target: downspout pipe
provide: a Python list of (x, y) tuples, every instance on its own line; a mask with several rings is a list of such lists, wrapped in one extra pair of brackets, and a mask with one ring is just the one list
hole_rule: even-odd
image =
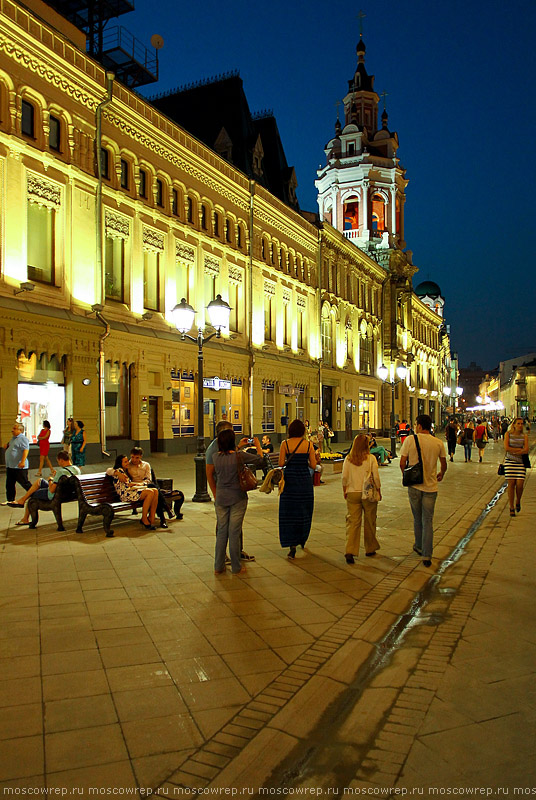
[[(102, 141), (102, 109), (112, 101), (113, 83), (115, 76), (113, 72), (106, 72), (106, 96), (98, 105), (96, 111), (96, 136), (95, 140), (97, 173), (98, 180), (97, 184), (95, 213), (96, 237), (96, 270), (100, 283), (99, 303), (104, 307), (105, 299), (105, 275), (103, 261), (103, 234), (102, 169), (101, 155)], [(110, 334), (110, 325), (102, 316), (99, 310), (96, 310), (96, 316), (106, 330), (99, 338), (99, 396), (100, 438), (101, 452), (104, 457), (111, 457), (106, 448), (105, 407), (105, 366), (104, 343), (106, 339)]]
[(250, 436), (254, 436), (254, 409), (253, 405), (254, 395), (254, 387), (253, 383), (254, 379), (255, 355), (252, 342), (253, 324), (253, 252), (254, 230), (254, 209), (255, 181), (250, 180), (249, 185), (250, 192), (249, 213), (249, 258), (248, 313), (248, 330), (249, 352), (250, 353), (249, 364), (249, 428)]
[(105, 362), (104, 343), (106, 339), (110, 334), (110, 326), (100, 312), (96, 310), (96, 316), (105, 329), (99, 338), (99, 401), (100, 423), (100, 436), (101, 454), (105, 457), (110, 457), (110, 453), (106, 451), (105, 404)]

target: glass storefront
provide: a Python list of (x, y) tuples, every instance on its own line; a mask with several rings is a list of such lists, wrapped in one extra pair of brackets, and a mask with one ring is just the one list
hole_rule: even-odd
[(359, 396), (358, 421), (358, 428), (367, 430), (371, 428), (375, 429), (377, 425), (376, 418), (376, 395), (374, 392), (360, 391)]
[(174, 436), (195, 436), (195, 387), (193, 374), (184, 373), (180, 374), (171, 373), (172, 401), (172, 428)]
[(51, 427), (50, 443), (61, 443), (65, 426), (65, 385), (63, 362), (55, 356), (49, 357), (45, 353), (39, 357), (34, 352), (27, 356), (22, 350), (18, 355), (17, 363), (18, 373), (18, 393), (19, 419), (24, 424), (26, 433), (31, 443), (37, 443), (37, 436), (41, 429), (44, 420), (49, 420)]
[(112, 437), (119, 437), (130, 438), (130, 375), (129, 368), (126, 363), (112, 362), (107, 361), (105, 365), (105, 381), (106, 435)]
[(275, 431), (275, 387), (273, 383), (262, 383), (263, 403), (262, 431), (265, 433)]

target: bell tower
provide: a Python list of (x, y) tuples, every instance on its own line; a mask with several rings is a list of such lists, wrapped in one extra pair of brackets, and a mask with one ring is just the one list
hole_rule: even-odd
[(354, 75), (348, 82), (348, 91), (343, 100), (344, 112), (344, 127), (338, 118), (335, 124), (335, 136), (325, 145), (326, 165), (318, 170), (316, 182), (320, 219), (329, 223), (360, 248), (378, 256), (381, 250), (386, 258), (386, 251), (401, 250), (405, 247), (404, 234), (404, 214), (405, 192), (408, 181), (405, 177), (405, 170), (397, 158), (398, 134), (389, 130), (384, 92), (384, 109), (378, 126), (378, 106), (381, 99), (374, 88), (374, 76), (368, 74), (365, 65), (366, 47), (361, 35), (356, 48), (357, 66)]

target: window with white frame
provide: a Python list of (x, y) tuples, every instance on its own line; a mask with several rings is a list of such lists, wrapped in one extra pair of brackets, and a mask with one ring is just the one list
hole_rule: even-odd
[(105, 280), (105, 294), (108, 299), (124, 302), (125, 296), (125, 244), (129, 234), (129, 222), (127, 218), (120, 215), (110, 209), (105, 210), (105, 245), (104, 258)]
[(324, 366), (332, 366), (332, 321), (330, 312), (327, 306), (322, 310), (321, 327), (322, 353), (322, 361)]
[(160, 311), (161, 304), (160, 291), (160, 260), (164, 250), (164, 236), (160, 232), (144, 227), (143, 234), (144, 278), (144, 308), (154, 311)]

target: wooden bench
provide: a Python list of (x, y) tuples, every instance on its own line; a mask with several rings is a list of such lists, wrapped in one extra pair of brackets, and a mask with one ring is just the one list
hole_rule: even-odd
[(35, 530), (39, 516), (38, 511), (53, 511), (56, 520), (58, 531), (64, 531), (61, 508), (63, 503), (77, 500), (77, 496), (75, 483), (76, 477), (62, 476), (57, 483), (57, 487), (52, 500), (44, 499), (39, 499), (32, 495), (28, 501), (28, 508), (31, 518), (31, 522), (28, 527)]
[(125, 511), (131, 511), (143, 505), (143, 501), (135, 502), (122, 502), (115, 491), (113, 480), (104, 473), (78, 475), (75, 485), (79, 506), (79, 513), (76, 533), (83, 533), (83, 525), (88, 514), (94, 516), (102, 516), (104, 529), (108, 538), (113, 537), (115, 533), (110, 526), (116, 512)]

